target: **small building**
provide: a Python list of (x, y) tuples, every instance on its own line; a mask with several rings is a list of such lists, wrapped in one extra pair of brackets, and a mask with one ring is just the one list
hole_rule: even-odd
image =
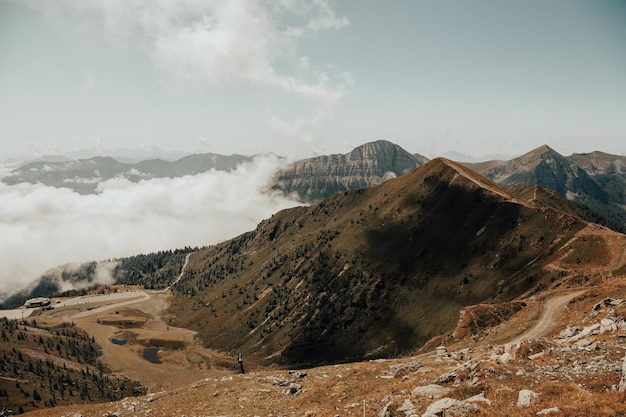
[(24, 307), (29, 308), (43, 307), (46, 306), (50, 305), (50, 298), (39, 297), (35, 298), (29, 299), (25, 302)]

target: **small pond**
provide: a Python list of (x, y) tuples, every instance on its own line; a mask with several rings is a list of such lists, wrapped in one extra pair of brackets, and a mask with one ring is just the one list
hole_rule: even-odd
[(116, 345), (124, 345), (127, 343), (128, 339), (122, 339), (112, 338), (111, 337), (110, 342)]
[(152, 363), (156, 364), (160, 364), (162, 363), (158, 357), (158, 353), (160, 349), (159, 347), (145, 347), (143, 351), (142, 357)]

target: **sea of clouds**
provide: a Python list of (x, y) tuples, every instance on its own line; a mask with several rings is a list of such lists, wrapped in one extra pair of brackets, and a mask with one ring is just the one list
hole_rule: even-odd
[(99, 184), (99, 194), (81, 195), (68, 189), (29, 184), (7, 185), (0, 182), (0, 293), (11, 293), (36, 279), (45, 271), (66, 263), (100, 260), (189, 246), (193, 247), (215, 244), (254, 229), (260, 221), (283, 209), (300, 204), (268, 191), (271, 179), (280, 162), (274, 156), (263, 156), (230, 172), (214, 171), (198, 175), (169, 179), (156, 179), (133, 183), (123, 178), (116, 178)]

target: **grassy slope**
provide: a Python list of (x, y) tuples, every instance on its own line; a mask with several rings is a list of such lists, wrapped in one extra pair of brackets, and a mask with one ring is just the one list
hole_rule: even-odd
[(174, 290), (178, 296), (171, 308), (178, 317), (176, 324), (197, 330), (205, 343), (210, 346), (235, 352), (240, 350), (259, 362), (279, 362), (290, 366), (378, 357), (410, 352), (430, 339), (453, 328), (463, 306), (485, 302), (510, 300), (527, 291), (542, 288), (554, 277), (540, 267), (584, 225), (576, 217), (547, 208), (540, 209), (516, 202), (504, 192), (473, 173), (461, 175), (459, 166), (444, 160), (435, 160), (411, 173), (370, 189), (347, 192), (330, 198), (317, 205), (286, 210), (261, 223), (256, 230), (192, 256), (184, 278)]

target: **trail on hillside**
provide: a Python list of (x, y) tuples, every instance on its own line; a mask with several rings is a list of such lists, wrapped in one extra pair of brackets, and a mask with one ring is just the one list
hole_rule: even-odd
[(175, 284), (181, 280), (184, 274), (186, 268), (188, 264), (190, 256), (193, 252), (191, 252), (186, 255), (184, 264), (179, 275), (176, 279), (168, 288), (169, 289), (171, 289)]
[(517, 344), (526, 339), (535, 339), (542, 336), (547, 333), (554, 323), (555, 316), (569, 301), (587, 290), (580, 290), (554, 297), (546, 300), (541, 317), (539, 319), (533, 326), (520, 335), (506, 343), (506, 345), (512, 345)]

